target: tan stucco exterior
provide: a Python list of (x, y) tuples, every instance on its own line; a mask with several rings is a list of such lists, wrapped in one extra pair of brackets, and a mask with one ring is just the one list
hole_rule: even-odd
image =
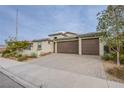
[(55, 53), (57, 53), (57, 42), (55, 42)]
[(100, 40), (100, 37), (99, 39), (99, 55), (102, 56), (104, 55), (104, 47), (105, 43)]
[[(40, 55), (41, 54), (51, 52), (53, 52), (53, 42), (49, 41), (41, 41), (41, 42), (33, 42), (33, 44), (31, 50), (25, 50), (24, 49), (23, 54), (31, 55), (31, 53), (36, 53), (39, 57)], [(38, 44), (40, 43), (41, 45), (41, 50), (38, 50)]]
[[(31, 55), (31, 53), (36, 53), (39, 57), (40, 55), (41, 54), (50, 52), (54, 53), (53, 52), (57, 53), (57, 42), (66, 41), (71, 41), (78, 40), (78, 46), (79, 44), (78, 49), (79, 49), (78, 52), (79, 55), (82, 55), (82, 39), (86, 39), (99, 38), (97, 37), (84, 37), (86, 38), (78, 37), (74, 37), (76, 36), (72, 34), (68, 34), (67, 33), (68, 37), (72, 37), (73, 38), (68, 38), (62, 35), (60, 35), (50, 36), (49, 40), (42, 41), (41, 39), (41, 41), (33, 42), (33, 44), (31, 50), (26, 50), (22, 53), (25, 54)], [(99, 54), (101, 57), (104, 53), (104, 45), (99, 39)], [(38, 46), (39, 42), (41, 45), (41, 50), (38, 50)], [(53, 39), (55, 38), (56, 36), (58, 40)], [(61, 39), (64, 38), (66, 39)]]
[(77, 35), (67, 33), (66, 35), (69, 37), (75, 37)]
[(52, 40), (56, 37), (59, 39), (60, 38), (64, 38), (64, 36), (62, 35), (58, 35), (54, 36), (50, 36), (51, 41)]
[(82, 39), (81, 38), (77, 39), (79, 40), (79, 55), (82, 55)]
[(66, 36), (59, 34), (61, 35), (58, 35), (50, 36), (51, 41), (52, 40), (56, 37), (57, 37), (57, 39), (70, 37), (75, 37), (76, 35), (68, 33), (67, 32)]

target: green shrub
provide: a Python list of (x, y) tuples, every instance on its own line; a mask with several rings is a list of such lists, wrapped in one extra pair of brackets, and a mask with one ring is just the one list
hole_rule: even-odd
[(15, 57), (17, 58), (22, 57), (22, 54), (16, 54)]
[(2, 52), (2, 57), (15, 57), (16, 53), (17, 55), (16, 51), (6, 50)]
[(6, 56), (5, 57), (10, 53), (10, 50), (6, 50), (2, 52), (2, 57)]
[(112, 53), (105, 53), (102, 57), (102, 59), (108, 61), (109, 60), (116, 61), (116, 53), (114, 52), (110, 52)]
[(110, 55), (110, 60), (116, 61), (116, 52), (111, 52)]
[(121, 46), (121, 48), (120, 53), (123, 54), (124, 54), (124, 43), (122, 48)]
[(2, 55), (2, 53), (0, 53), (0, 58)]
[(10, 57), (15, 57), (17, 53), (14, 51), (10, 53), (9, 52)]
[(121, 64), (124, 64), (124, 54), (121, 54), (120, 56), (120, 60)]
[(111, 54), (107, 53), (103, 55), (102, 58), (103, 60), (107, 61), (111, 59), (110, 56), (111, 58)]
[(17, 58), (18, 61), (22, 61), (27, 60), (27, 56), (22, 56)]
[(37, 55), (34, 51), (32, 54), (31, 52), (31, 57), (34, 58), (38, 57), (37, 56)]
[(5, 54), (1, 56), (7, 58), (10, 57), (10, 53), (5, 53), (7, 54)]

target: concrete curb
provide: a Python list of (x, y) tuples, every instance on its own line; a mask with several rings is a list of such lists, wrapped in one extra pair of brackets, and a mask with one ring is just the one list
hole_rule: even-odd
[(36, 86), (22, 79), (8, 71), (2, 67), (0, 65), (0, 70), (2, 73), (6, 75), (17, 83), (21, 85), (25, 88), (38, 88), (38, 86)]

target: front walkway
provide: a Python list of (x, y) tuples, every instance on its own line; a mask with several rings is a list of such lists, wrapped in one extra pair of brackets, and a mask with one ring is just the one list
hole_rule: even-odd
[[(31, 62), (23, 63), (25, 62), (18, 62), (6, 59), (0, 58), (0, 67), (1, 67), (9, 73), (13, 74), (12, 78), (13, 76), (17, 77), (27, 82), (36, 87), (56, 87), (54, 88), (61, 87), (59, 88), (73, 87), (77, 88), (78, 87), (89, 87), (87, 88), (94, 87), (124, 87), (124, 84), (122, 84), (115, 82), (106, 80), (104, 74), (105, 76), (104, 71), (102, 72), (103, 74), (96, 75), (98, 74), (93, 75), (93, 73), (96, 71), (98, 73), (97, 68), (98, 70), (103, 69), (97, 66), (96, 67), (97, 69), (93, 70), (95, 71), (92, 71), (95, 66), (92, 69), (93, 64), (91, 62), (95, 63), (95, 60), (96, 60), (98, 64), (100, 63), (102, 68), (102, 63), (97, 61), (99, 60), (99, 58), (94, 56), (81, 56), (75, 55), (57, 54), (53, 54), (51, 55), (45, 56), (41, 58), (34, 60)], [(84, 61), (80, 60), (83, 58)], [(100, 78), (100, 75), (104, 75), (102, 76)], [(83, 65), (83, 64), (87, 64), (88, 65)], [(77, 70), (78, 68), (79, 66), (79, 70)], [(84, 71), (81, 70), (85, 69), (84, 70)], [(90, 69), (89, 70), (89, 71), (86, 70)], [(80, 65), (75, 65), (78, 64)], [(72, 67), (73, 69), (70, 68)], [(26, 82), (21, 82), (24, 83)], [(89, 63), (88, 61), (89, 59)]]

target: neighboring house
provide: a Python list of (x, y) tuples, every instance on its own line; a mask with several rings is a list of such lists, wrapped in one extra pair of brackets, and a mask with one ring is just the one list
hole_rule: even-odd
[(33, 40), (32, 43), (31, 49), (30, 50), (26, 50), (25, 53), (26, 53), (30, 52), (28, 53), (34, 52), (38, 54), (39, 55), (41, 54), (50, 52), (55, 53), (66, 53), (71, 54), (88, 55), (103, 55), (104, 53), (104, 47), (102, 42), (101, 44), (99, 37), (99, 33), (95, 32), (96, 33), (90, 33), (78, 35), (78, 34), (70, 32), (64, 32), (66, 33), (61, 32), (59, 33), (57, 33), (48, 35), (49, 37), (49, 38), (37, 40)]

